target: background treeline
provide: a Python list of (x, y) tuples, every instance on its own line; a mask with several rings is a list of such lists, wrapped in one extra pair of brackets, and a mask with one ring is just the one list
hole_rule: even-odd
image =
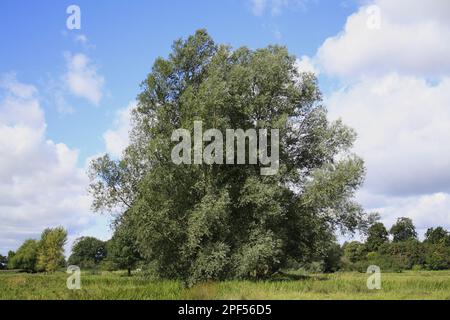
[[(335, 243), (329, 246), (324, 254), (319, 259), (302, 263), (293, 262), (288, 266), (292, 269), (303, 269), (310, 272), (322, 272), (353, 271), (365, 272), (369, 265), (377, 265), (384, 271), (398, 272), (404, 270), (437, 270), (450, 269), (450, 233), (442, 227), (430, 228), (426, 231), (424, 241), (419, 241), (415, 227), (411, 219), (402, 217), (398, 219), (389, 231), (379, 222), (373, 224), (368, 230), (365, 242), (356, 241), (346, 242), (342, 245)], [(16, 252), (10, 251), (6, 257), (0, 255), (0, 269), (19, 269), (29, 272), (51, 272), (69, 265), (77, 265), (83, 270), (103, 270), (107, 271), (124, 270), (130, 275), (132, 270), (140, 267), (151, 272), (151, 263), (146, 263), (139, 253), (130, 230), (123, 228), (117, 228), (112, 238), (107, 241), (102, 241), (93, 237), (82, 237), (77, 239), (72, 248), (72, 253), (66, 263), (64, 258), (63, 249), (67, 236), (66, 232), (63, 228), (47, 229), (43, 232), (40, 240), (27, 239)]]
[(93, 237), (81, 237), (76, 240), (72, 247), (72, 253), (66, 262), (64, 254), (64, 246), (67, 241), (67, 233), (64, 228), (60, 227), (52, 229), (45, 229), (39, 240), (31, 239), (26, 240), (16, 251), (9, 251), (7, 256), (0, 255), (0, 269), (19, 270), (32, 273), (37, 272), (53, 272), (65, 268), (69, 265), (77, 265), (83, 270), (105, 270), (109, 271), (118, 270), (127, 270), (129, 275), (131, 275), (131, 270), (136, 268), (138, 262), (143, 262), (139, 254), (128, 236), (129, 230), (124, 230), (124, 228), (117, 228), (112, 238), (107, 241), (102, 241)]
[(64, 254), (64, 246), (67, 240), (67, 233), (65, 229), (61, 227), (51, 229), (49, 228), (43, 231), (39, 240), (31, 239), (26, 240), (17, 250), (16, 252), (11, 251), (10, 250), (6, 258), (0, 255), (0, 269), (18, 269), (29, 272), (53, 272), (66, 265)]
[(131, 275), (131, 271), (136, 268), (138, 264), (143, 265), (143, 261), (135, 245), (123, 228), (117, 228), (112, 238), (107, 241), (102, 241), (93, 237), (82, 237), (77, 239), (72, 248), (72, 253), (68, 260), (68, 265), (77, 265), (82, 269), (115, 271), (113, 270), (127, 270), (128, 275)]
[(414, 225), (411, 219), (407, 218), (399, 218), (389, 231), (385, 227), (382, 223), (375, 223), (369, 228), (365, 243), (355, 241), (343, 243), (341, 255), (338, 267), (345, 270), (350, 270), (365, 271), (368, 265), (378, 265), (382, 270), (389, 271), (397, 271), (413, 269), (422, 269), (435, 270), (450, 269), (450, 233), (442, 227), (430, 228), (426, 231), (424, 241), (418, 241), (417, 234)]

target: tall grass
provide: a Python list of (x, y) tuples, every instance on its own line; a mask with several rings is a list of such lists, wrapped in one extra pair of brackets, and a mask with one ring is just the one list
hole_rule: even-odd
[(358, 273), (339, 273), (324, 275), (311, 275), (299, 277), (283, 277), (265, 281), (230, 281), (202, 283), (190, 288), (184, 288), (180, 282), (174, 281), (150, 280), (140, 276), (127, 277), (118, 273), (107, 273), (95, 274), (83, 273), (81, 279), (82, 290), (69, 290), (66, 286), (67, 274), (63, 273), (46, 274), (0, 273), (0, 299), (176, 299), (450, 299), (450, 271), (411, 271), (400, 273), (382, 273), (382, 290), (369, 290), (366, 286), (367, 275)]

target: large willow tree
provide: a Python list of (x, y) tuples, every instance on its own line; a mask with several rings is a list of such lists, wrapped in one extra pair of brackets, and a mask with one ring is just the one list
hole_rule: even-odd
[[(91, 191), (94, 197), (93, 207), (97, 210), (120, 210), (119, 224), (126, 221), (130, 234), (142, 257), (154, 264), (162, 277), (183, 279), (189, 283), (209, 279), (265, 277), (292, 262), (306, 262), (322, 257), (333, 240), (335, 231), (350, 232), (365, 228), (371, 219), (352, 198), (364, 177), (363, 161), (350, 152), (356, 134), (339, 121), (329, 123), (314, 74), (300, 73), (296, 67), (296, 59), (285, 47), (275, 46), (254, 50), (244, 47), (234, 50), (229, 46), (216, 44), (204, 29), (186, 39), (174, 41), (172, 52), (167, 59), (157, 58), (151, 72), (143, 83), (137, 106), (133, 113), (133, 125), (130, 144), (120, 160), (112, 160), (106, 155), (94, 161), (91, 166)], [(216, 128), (223, 132), (227, 129), (280, 129), (280, 167), (277, 175), (265, 176), (260, 175), (260, 165), (199, 164), (173, 164), (170, 153), (176, 143), (170, 140), (174, 129), (184, 128), (193, 131), (194, 120), (203, 120), (203, 129)]]

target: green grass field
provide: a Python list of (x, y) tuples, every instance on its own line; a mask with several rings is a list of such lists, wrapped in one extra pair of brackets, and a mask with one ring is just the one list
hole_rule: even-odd
[(127, 277), (121, 274), (105, 273), (96, 275), (90, 274), (82, 274), (81, 279), (82, 290), (68, 290), (66, 286), (67, 274), (61, 272), (53, 274), (0, 273), (0, 299), (445, 299), (450, 300), (450, 271), (433, 272), (423, 271), (414, 271), (399, 273), (382, 273), (382, 288), (378, 290), (368, 290), (366, 286), (367, 275), (358, 273), (341, 273), (322, 275), (312, 275), (296, 279), (280, 279), (268, 281), (233, 281), (213, 282), (200, 284), (191, 288), (184, 288), (180, 282), (174, 281), (151, 281), (140, 276)]

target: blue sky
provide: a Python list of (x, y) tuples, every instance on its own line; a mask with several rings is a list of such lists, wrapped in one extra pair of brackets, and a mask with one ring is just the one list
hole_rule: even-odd
[[(75, 111), (69, 115), (61, 114), (51, 99), (43, 104), (48, 126), (47, 138), (63, 142), (72, 148), (80, 149), (80, 162), (87, 156), (103, 150), (102, 134), (110, 125), (114, 111), (127, 105), (139, 93), (139, 84), (149, 72), (156, 57), (165, 56), (170, 52), (172, 42), (178, 38), (187, 36), (199, 28), (206, 28), (217, 42), (230, 44), (235, 47), (244, 45), (254, 48), (263, 47), (273, 43), (287, 45), (292, 53), (298, 55), (313, 55), (324, 39), (335, 34), (355, 7), (337, 2), (315, 2), (293, 5), (291, 9), (273, 15), (269, 8), (261, 15), (253, 15), (251, 2), (241, 1), (119, 1), (76, 1), (81, 10), (82, 21), (81, 30), (67, 30), (66, 25), (66, 8), (74, 2), (48, 0), (32, 1), (21, 0), (17, 1), (2, 1), (0, 38), (8, 47), (0, 51), (0, 71), (5, 72), (15, 72), (21, 82), (34, 84), (44, 96), (51, 81), (58, 81), (66, 66), (64, 53), (85, 53), (97, 67), (99, 73), (105, 78), (104, 95), (97, 107), (90, 106), (90, 102), (67, 94), (65, 100)], [(87, 45), (75, 40), (80, 34), (87, 38)]]
[[(85, 172), (87, 159), (105, 152), (119, 154), (127, 139), (129, 109), (139, 91), (139, 84), (149, 72), (156, 57), (167, 56), (175, 39), (192, 34), (196, 29), (205, 28), (218, 43), (257, 48), (276, 43), (286, 45), (291, 53), (297, 56), (300, 69), (316, 72), (332, 119), (342, 117), (344, 121), (356, 129), (360, 136), (354, 151), (365, 158), (368, 169), (367, 182), (357, 197), (366, 209), (380, 212), (385, 223), (389, 226), (399, 215), (412, 217), (421, 231), (438, 224), (450, 227), (450, 151), (446, 152), (450, 123), (450, 94), (449, 1), (432, 0), (425, 8), (420, 1), (354, 0), (339, 1), (309, 0), (146, 1), (108, 1), (2, 0), (0, 7), (0, 126), (0, 178), (0, 217), (4, 222), (0, 229), (0, 254), (15, 248), (26, 238), (37, 236), (44, 227), (62, 224), (69, 229), (71, 241), (78, 236), (88, 234), (104, 238), (109, 237), (108, 218), (90, 213)], [(81, 30), (68, 30), (66, 8), (73, 3), (81, 8)], [(47, 169), (52, 162), (56, 169)]]

